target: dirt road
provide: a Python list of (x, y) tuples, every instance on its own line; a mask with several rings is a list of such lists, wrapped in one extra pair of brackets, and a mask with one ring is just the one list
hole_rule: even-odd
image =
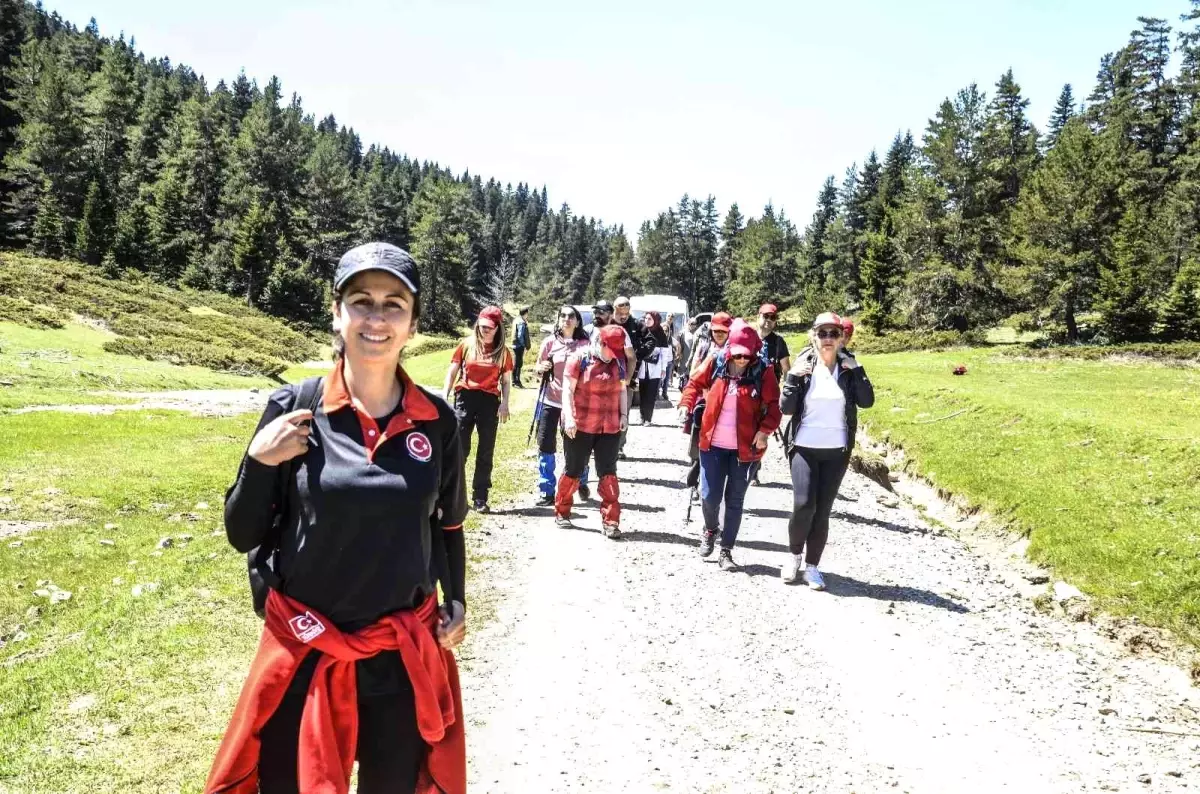
[[(474, 792), (1006, 792), (1179, 791), (1200, 789), (1200, 695), (1181, 670), (1154, 660), (1134, 658), (1091, 625), (1042, 614), (1010, 583), (1012, 572), (975, 555), (957, 540), (929, 528), (910, 507), (888, 508), (878, 503), (879, 486), (849, 474), (839, 500), (824, 565), (830, 590), (820, 593), (780, 582), (791, 496), (781, 453), (770, 449), (761, 487), (751, 489), (735, 558), (741, 570), (727, 574), (697, 555), (700, 510), (684, 529), (686, 453), (677, 426), (633, 427), (626, 461), (620, 462), (624, 540), (603, 539), (595, 502), (577, 508), (577, 530), (556, 529), (549, 509), (517, 504), (469, 538), (487, 558), (471, 586), (493, 604), (495, 618), (478, 627), (464, 654), (471, 787)], [(658, 422), (674, 421), (673, 411), (659, 411)]]

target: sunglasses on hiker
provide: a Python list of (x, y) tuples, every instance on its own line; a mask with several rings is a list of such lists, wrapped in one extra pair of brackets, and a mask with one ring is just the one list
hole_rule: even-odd
[(778, 315), (774, 313), (765, 313), (759, 316), (763, 319), (769, 321), (776, 321)]
[(574, 317), (574, 314), (570, 312), (563, 312), (559, 314), (559, 319), (569, 319)]
[(842, 337), (842, 331), (839, 329), (834, 328), (830, 329), (821, 329), (816, 332), (817, 338), (824, 340), (827, 339), (838, 339)]
[(745, 362), (750, 360), (753, 356), (741, 354), (731, 355), (730, 357), (732, 361), (739, 362)]

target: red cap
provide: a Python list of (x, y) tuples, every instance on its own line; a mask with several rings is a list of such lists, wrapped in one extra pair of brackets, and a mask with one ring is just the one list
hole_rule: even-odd
[(616, 358), (620, 358), (624, 356), (624, 352), (626, 333), (621, 326), (610, 324), (599, 329), (599, 341), (601, 346), (607, 348)]
[(757, 356), (761, 348), (761, 340), (757, 331), (743, 320), (739, 318), (732, 323), (727, 349), (730, 356), (737, 355)]
[(729, 331), (732, 321), (731, 315), (725, 312), (719, 312), (714, 314), (710, 322), (710, 328), (720, 328)]
[(478, 320), (485, 320), (490, 321), (493, 326), (498, 327), (502, 324), (503, 314), (501, 308), (496, 306), (489, 306), (480, 311), (478, 316)]
[(776, 305), (769, 303), (761, 305), (758, 311), (759, 315), (769, 313), (778, 314), (778, 309)]
[(854, 322), (849, 318), (843, 316), (842, 321), (843, 333), (848, 340), (853, 335), (855, 327)]
[(839, 315), (833, 312), (822, 312), (813, 322), (812, 326), (813, 330), (823, 326), (835, 326), (841, 328), (843, 327), (843, 320)]

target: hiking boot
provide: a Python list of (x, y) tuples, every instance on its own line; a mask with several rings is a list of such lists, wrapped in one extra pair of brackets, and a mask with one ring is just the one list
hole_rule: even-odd
[(759, 486), (761, 485), (760, 481), (756, 476), (749, 481), (749, 486)]
[(714, 549), (717, 530), (706, 530), (702, 531), (700, 551), (700, 556), (706, 558), (710, 556)]
[(536, 506), (542, 507), (543, 506), (553, 506), (555, 503), (555, 494), (542, 494), (536, 502)]
[(586, 501), (590, 500), (591, 492), (589, 487), (585, 485), (580, 485), (577, 491), (577, 495), (578, 495), (581, 501)]
[(804, 579), (810, 589), (821, 591), (826, 589), (826, 584), (817, 566), (809, 564), (806, 568), (804, 574)]
[(781, 577), (783, 582), (787, 584), (794, 584), (799, 580), (802, 567), (802, 560), (795, 555), (791, 555), (789, 560), (782, 565), (781, 570)]
[(619, 451), (621, 452), (618, 452), (618, 460), (625, 460), (627, 459), (627, 455), (623, 451)]
[(569, 516), (556, 515), (555, 520), (555, 525), (559, 528), (568, 528), (566, 529), (575, 528)]
[(603, 533), (607, 538), (615, 540), (620, 538), (622, 534), (618, 524), (614, 523), (603, 523)]
[(490, 513), (490, 507), (485, 499), (474, 499), (472, 507), (475, 512), (482, 513)]
[(692, 487), (690, 493), (690, 498), (691, 502), (696, 503), (700, 502), (698, 487)]
[(731, 555), (731, 549), (722, 548), (719, 555), (718, 563), (721, 570), (727, 572), (736, 570), (737, 566)]

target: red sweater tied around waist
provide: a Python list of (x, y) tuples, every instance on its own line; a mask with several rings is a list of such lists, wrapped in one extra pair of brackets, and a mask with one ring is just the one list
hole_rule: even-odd
[(466, 790), (466, 754), (458, 673), (453, 654), (439, 646), (433, 631), (439, 615), (432, 597), (416, 609), (392, 614), (353, 634), (343, 634), (327, 618), (272, 589), (267, 600), (266, 623), (254, 661), (203, 791), (207, 794), (256, 794), (261, 731), (281, 702), (300, 663), (311, 650), (322, 652), (312, 678), (300, 726), (298, 761), (298, 788), (306, 794), (347, 794), (356, 750), (358, 728), (356, 662), (385, 651), (398, 650), (413, 687), (419, 733), (430, 747), (418, 781), (418, 794), (463, 794)]

